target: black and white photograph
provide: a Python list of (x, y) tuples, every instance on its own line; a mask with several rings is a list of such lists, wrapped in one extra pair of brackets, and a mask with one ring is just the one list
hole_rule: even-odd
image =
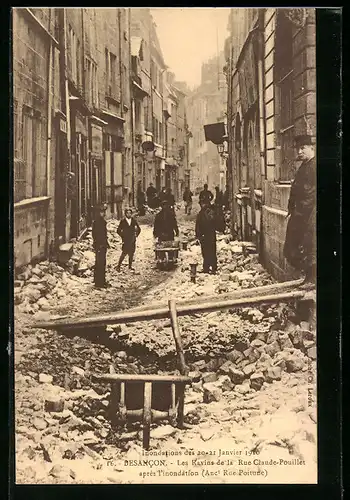
[(14, 384), (15, 484), (318, 484), (316, 240), (317, 187), (316, 8), (140, 7), (12, 7), (12, 74), (11, 107), (13, 128)]

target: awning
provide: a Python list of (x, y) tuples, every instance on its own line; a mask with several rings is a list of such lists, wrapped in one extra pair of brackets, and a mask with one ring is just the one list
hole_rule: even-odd
[(106, 125), (109, 123), (102, 120), (98, 117), (94, 115), (93, 114), (90, 118), (90, 120), (95, 122), (98, 123), (98, 124), (104, 126), (102, 125)]
[(142, 98), (146, 97), (148, 94), (138, 83), (133, 80), (132, 79), (132, 83), (137, 93), (138, 92), (142, 97)]
[(115, 119), (124, 123), (125, 121), (125, 119), (111, 112), (107, 111), (101, 110), (101, 114), (102, 114), (108, 117)]
[(205, 139), (206, 141), (210, 141), (215, 144), (218, 145), (218, 144), (222, 144), (226, 137), (225, 123), (223, 122), (219, 122), (212, 124), (204, 125)]
[(142, 60), (142, 38), (140, 37), (131, 37), (131, 56), (133, 56), (140, 57)]

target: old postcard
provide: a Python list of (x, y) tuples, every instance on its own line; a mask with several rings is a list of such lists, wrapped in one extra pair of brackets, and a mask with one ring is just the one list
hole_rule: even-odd
[(316, 299), (316, 17), (314, 8), (36, 8), (13, 8), (13, 166), (14, 170), (15, 460), (16, 484), (317, 484)]

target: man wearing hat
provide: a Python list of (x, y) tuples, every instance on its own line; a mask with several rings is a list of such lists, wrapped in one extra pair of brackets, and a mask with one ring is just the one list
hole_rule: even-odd
[(132, 266), (134, 256), (136, 248), (136, 241), (141, 231), (139, 224), (136, 220), (132, 215), (132, 210), (128, 207), (125, 212), (125, 217), (121, 221), (119, 225), (117, 230), (117, 234), (122, 238), (122, 251), (117, 267), (118, 273), (121, 269), (121, 265), (123, 262), (125, 257), (128, 255), (129, 261), (129, 270), (135, 270)]
[(153, 233), (154, 237), (161, 241), (173, 241), (175, 235), (179, 237), (179, 231), (175, 214), (167, 200), (162, 201), (162, 207), (159, 213), (155, 217)]
[(284, 255), (288, 262), (296, 269), (305, 274), (305, 283), (310, 283), (315, 284), (316, 278), (316, 169), (315, 150), (312, 137), (308, 136), (298, 136), (295, 140), (298, 151), (298, 155), (297, 160), (302, 161), (291, 187), (287, 216), (288, 220), (284, 249)]
[(94, 281), (96, 288), (105, 288), (110, 285), (106, 282), (105, 276), (106, 266), (106, 258), (107, 248), (109, 248), (107, 233), (107, 224), (105, 218), (106, 211), (107, 207), (104, 203), (98, 209), (95, 219), (92, 226), (93, 247), (95, 251)]

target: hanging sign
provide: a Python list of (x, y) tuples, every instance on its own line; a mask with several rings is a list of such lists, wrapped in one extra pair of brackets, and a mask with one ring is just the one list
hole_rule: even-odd
[(102, 128), (97, 126), (93, 124), (91, 124), (91, 152), (96, 156), (98, 156), (102, 157), (102, 136), (103, 136), (102, 132)]

